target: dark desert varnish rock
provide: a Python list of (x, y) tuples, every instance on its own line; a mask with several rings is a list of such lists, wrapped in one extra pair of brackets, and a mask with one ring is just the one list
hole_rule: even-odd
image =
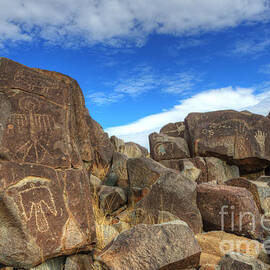
[(167, 211), (171, 213), (180, 219), (186, 222), (193, 231), (195, 233), (200, 233), (202, 229), (202, 218), (196, 203), (196, 199), (197, 193), (196, 188), (197, 186), (195, 182), (174, 171), (167, 170), (167, 172), (160, 177), (152, 187), (149, 193), (140, 201), (139, 201), (135, 207), (141, 208), (147, 211), (151, 212), (152, 210)]
[(149, 225), (141, 224), (136, 226), (129, 230), (123, 232), (109, 245), (105, 249), (100, 256), (100, 260), (111, 270), (134, 270), (157, 269), (163, 270), (178, 269), (186, 269), (195, 268), (199, 266), (200, 255), (201, 251), (198, 243), (189, 227), (183, 222), (177, 221), (155, 225)]
[(158, 161), (165, 160), (189, 158), (190, 156), (189, 149), (187, 143), (184, 138), (176, 137), (171, 137), (167, 135), (163, 134), (153, 133), (149, 135), (149, 139), (151, 156), (154, 160)]
[(257, 206), (251, 193), (247, 189), (239, 187), (221, 185), (217, 185), (206, 183), (199, 185), (197, 189), (197, 204), (201, 213), (204, 225), (204, 231), (215, 230), (222, 230), (249, 237), (255, 239), (261, 239), (262, 233), (260, 214)]
[(29, 268), (49, 258), (53, 257), (91, 249), (91, 245), (95, 239), (94, 220), (90, 198), (90, 189), (89, 180), (82, 160), (91, 161), (91, 146), (88, 126), (85, 120), (85, 107), (82, 92), (76, 81), (59, 73), (29, 68), (2, 57), (0, 63), (0, 104), (1, 108), (0, 127), (0, 262), (7, 265), (12, 265), (19, 268)]
[(240, 112), (230, 110), (226, 111), (217, 111), (205, 113), (191, 113), (185, 118), (186, 133), (192, 156), (215, 156), (227, 160), (233, 164), (238, 165), (242, 174), (259, 171), (267, 167), (270, 162), (270, 138), (269, 134), (270, 124), (270, 119), (263, 116), (246, 112)]

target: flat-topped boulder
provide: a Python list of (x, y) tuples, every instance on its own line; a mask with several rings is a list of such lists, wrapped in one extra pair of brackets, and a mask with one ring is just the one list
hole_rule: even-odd
[(256, 239), (262, 239), (262, 230), (260, 213), (252, 195), (247, 189), (233, 186), (217, 185), (206, 183), (199, 185), (197, 189), (197, 204), (201, 213), (205, 231), (216, 230), (221, 230)]
[(162, 270), (177, 269), (184, 269), (197, 268), (199, 265), (200, 255), (201, 251), (198, 243), (193, 233), (186, 223), (179, 221), (174, 221), (157, 225), (147, 225), (141, 224), (136, 226), (129, 230), (123, 232), (109, 245), (104, 249), (100, 256), (100, 261), (104, 264), (111, 270), (147, 270), (158, 269)]
[(160, 177), (152, 187), (149, 193), (140, 201), (135, 205), (135, 207), (144, 209), (145, 211), (152, 212), (153, 210), (166, 211), (171, 213), (180, 219), (186, 222), (195, 233), (200, 233), (202, 229), (202, 220), (201, 215), (196, 203), (196, 199), (197, 193), (196, 188), (197, 186), (195, 182), (176, 172), (168, 170), (165, 174)]
[(241, 173), (247, 173), (259, 171), (267, 167), (270, 163), (270, 119), (263, 116), (246, 112), (239, 112), (231, 110), (225, 111), (218, 111), (203, 113), (191, 113), (185, 118), (186, 136), (188, 141), (192, 156), (215, 156), (228, 161), (238, 166), (239, 166)]
[(0, 124), (0, 205), (0, 263), (20, 268), (30, 268), (49, 258), (68, 254), (82, 250), (91, 250), (91, 245), (95, 239), (94, 219), (92, 209), (90, 183), (83, 161), (92, 162), (92, 151), (89, 130), (85, 117), (85, 106), (82, 92), (76, 81), (67, 76), (58, 73), (29, 68), (7, 59), (0, 58), (0, 105), (1, 109)]
[(158, 161), (165, 160), (189, 158), (190, 156), (189, 149), (187, 143), (184, 138), (178, 137), (173, 137), (163, 134), (153, 133), (149, 135), (150, 150), (151, 156), (154, 160)]

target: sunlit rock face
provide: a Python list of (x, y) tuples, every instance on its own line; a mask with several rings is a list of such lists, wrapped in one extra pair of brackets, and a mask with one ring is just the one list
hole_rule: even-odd
[(91, 161), (91, 147), (89, 131), (85, 116), (85, 107), (82, 92), (76, 81), (64, 75), (58, 73), (29, 68), (2, 57), (0, 63), (0, 105), (1, 109), (0, 124), (0, 247), (0, 262), (6, 265), (10, 265), (21, 268), (29, 268), (48, 258), (71, 253), (80, 250), (89, 250), (94, 239), (94, 221), (90, 196), (90, 186), (83, 160)]

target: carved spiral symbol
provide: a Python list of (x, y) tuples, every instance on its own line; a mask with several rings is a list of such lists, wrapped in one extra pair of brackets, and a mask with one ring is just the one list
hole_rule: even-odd
[(24, 97), (26, 98), (22, 98), (19, 102), (20, 109), (24, 111), (31, 112), (35, 112), (39, 111), (40, 107), (40, 103), (39, 100), (33, 97)]

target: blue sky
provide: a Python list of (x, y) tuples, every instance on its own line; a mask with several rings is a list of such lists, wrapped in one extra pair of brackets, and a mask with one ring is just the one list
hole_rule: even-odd
[(24, 0), (0, 0), (0, 55), (22, 63), (29, 66), (58, 71), (75, 78), (79, 83), (84, 93), (86, 104), (93, 118), (97, 120), (110, 135), (116, 135), (128, 141), (135, 141), (147, 147), (147, 135), (170, 122), (182, 121), (189, 112), (223, 109), (250, 110), (256, 113), (266, 114), (270, 109), (270, 0), (102, 0)]

